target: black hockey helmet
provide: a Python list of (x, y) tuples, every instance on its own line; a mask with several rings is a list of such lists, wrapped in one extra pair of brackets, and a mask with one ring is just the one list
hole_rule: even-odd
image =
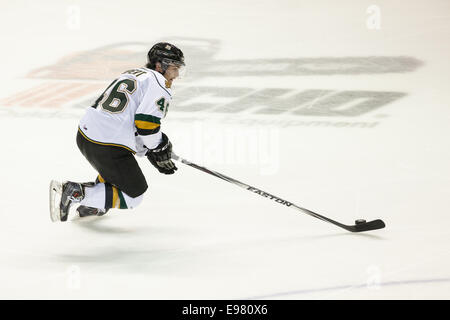
[(157, 62), (160, 62), (162, 66), (163, 72), (165, 72), (168, 66), (171, 64), (179, 66), (185, 66), (183, 53), (180, 49), (173, 45), (169, 43), (165, 42), (161, 42), (156, 44), (152, 47), (148, 53), (147, 58), (148, 62), (147, 66), (151, 69), (155, 69)]

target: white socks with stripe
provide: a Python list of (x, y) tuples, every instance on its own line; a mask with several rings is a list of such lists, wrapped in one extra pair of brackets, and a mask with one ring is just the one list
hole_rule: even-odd
[(82, 205), (86, 206), (105, 210), (105, 200), (106, 196), (105, 185), (104, 183), (99, 183), (92, 187), (86, 187), (84, 188), (85, 194), (84, 199), (79, 203)]
[[(98, 183), (92, 187), (85, 187), (85, 195), (84, 199), (79, 204), (86, 206), (105, 210), (106, 194), (106, 188), (104, 183)], [(122, 192), (123, 197), (125, 201), (127, 208), (130, 209), (137, 207), (141, 203), (143, 199), (143, 194), (135, 198), (133, 198)]]

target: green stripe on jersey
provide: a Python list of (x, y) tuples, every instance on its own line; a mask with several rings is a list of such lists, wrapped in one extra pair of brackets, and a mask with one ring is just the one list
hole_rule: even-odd
[(159, 118), (155, 116), (144, 114), (136, 114), (135, 116), (135, 120), (141, 121), (145, 121), (153, 123), (160, 124), (160, 118)]

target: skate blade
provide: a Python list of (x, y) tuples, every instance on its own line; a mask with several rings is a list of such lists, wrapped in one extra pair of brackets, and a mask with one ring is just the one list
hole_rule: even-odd
[(53, 180), (50, 182), (49, 195), (49, 199), (50, 217), (52, 221), (52, 222), (56, 222), (61, 221), (60, 218), (60, 208), (59, 204), (61, 199), (62, 191), (62, 184), (57, 181)]

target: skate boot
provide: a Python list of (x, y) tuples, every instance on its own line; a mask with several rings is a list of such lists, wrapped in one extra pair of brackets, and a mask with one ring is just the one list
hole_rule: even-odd
[(77, 211), (80, 217), (93, 216), (101, 216), (107, 213), (109, 209), (103, 210), (105, 209), (100, 209), (86, 206), (82, 205), (81, 205), (77, 208), (76, 212)]
[(60, 221), (67, 221), (68, 216), (70, 207), (72, 203), (76, 203), (81, 201), (84, 197), (84, 186), (80, 183), (72, 182), (68, 181), (62, 184), (62, 188), (60, 204)]

